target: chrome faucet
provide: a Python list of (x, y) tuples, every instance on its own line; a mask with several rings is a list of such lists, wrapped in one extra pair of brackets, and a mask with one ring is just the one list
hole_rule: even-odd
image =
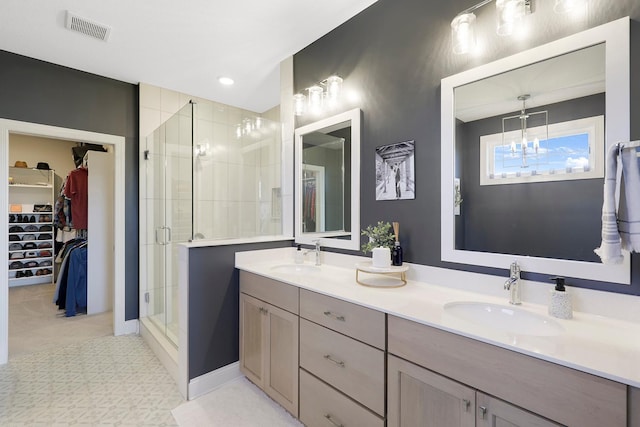
[(509, 303), (515, 305), (520, 305), (521, 303), (520, 275), (521, 271), (520, 266), (514, 261), (510, 266), (510, 275), (504, 284), (504, 289), (510, 291), (510, 296)]
[(320, 239), (316, 239), (312, 241), (315, 245), (315, 249), (310, 249), (304, 252), (305, 255), (310, 252), (313, 251), (315, 252), (315, 263), (316, 267), (321, 265), (320, 259), (321, 247), (320, 243)]

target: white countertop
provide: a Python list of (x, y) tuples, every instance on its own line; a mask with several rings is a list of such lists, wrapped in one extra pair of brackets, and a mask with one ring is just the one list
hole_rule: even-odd
[[(476, 301), (508, 306), (508, 291), (502, 291), (503, 278), (488, 276), (492, 286), (499, 290), (495, 294), (490, 294), (434, 284), (429, 279), (425, 280), (422, 266), (409, 264), (408, 284), (398, 288), (376, 288), (359, 285), (355, 279), (355, 264), (368, 258), (323, 252), (323, 262), (318, 273), (300, 274), (276, 271), (272, 267), (285, 264), (293, 264), (293, 247), (272, 250), (241, 252), (236, 253), (236, 267), (240, 269), (397, 316), (572, 368), (640, 388), (640, 322), (578, 311), (574, 311), (574, 318), (569, 320), (556, 319), (548, 316), (546, 305), (526, 301), (527, 292), (523, 288), (523, 304), (517, 308), (548, 317), (562, 326), (565, 332), (555, 336), (516, 335), (487, 328), (482, 328), (455, 318), (444, 311), (444, 304), (459, 301)], [(578, 306), (589, 307), (593, 305), (587, 298), (610, 298), (618, 304), (632, 305), (619, 308), (621, 313), (637, 311), (639, 298), (633, 296), (607, 295), (603, 292), (587, 294), (584, 290), (570, 289), (580, 298)], [(525, 283), (533, 300), (539, 299), (540, 290), (533, 291), (533, 286), (543, 289), (546, 294), (552, 285), (530, 282)], [(472, 277), (479, 282), (487, 281), (486, 277), (467, 273), (467, 277)], [(438, 269), (441, 276), (451, 270)], [(484, 289), (487, 285), (479, 285), (477, 289)], [(305, 265), (314, 265), (306, 261)]]

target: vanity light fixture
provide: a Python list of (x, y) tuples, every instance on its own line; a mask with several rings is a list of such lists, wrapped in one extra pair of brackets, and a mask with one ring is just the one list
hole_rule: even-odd
[[(528, 132), (528, 120), (533, 116), (543, 115), (544, 120), (543, 125), (545, 130), (544, 132), (543, 145), (548, 141), (548, 111), (544, 110), (533, 112), (526, 112), (526, 101), (531, 97), (528, 93), (517, 97), (518, 100), (522, 102), (522, 106), (520, 114), (502, 118), (502, 138), (503, 146), (510, 146), (509, 158), (521, 157), (520, 168), (529, 168), (528, 160), (532, 158), (540, 159), (546, 156), (547, 151), (541, 144), (539, 137), (535, 136), (531, 142)], [(520, 139), (517, 143), (513, 138), (509, 144), (508, 137), (504, 134), (507, 132), (505, 124), (508, 120), (518, 119), (520, 122)], [(503, 164), (505, 159), (503, 156)]]
[(336, 105), (339, 100), (341, 95), (343, 79), (337, 75), (333, 75), (306, 89), (307, 96), (301, 93), (295, 94), (293, 98), (293, 107), (295, 116), (301, 116), (308, 112), (316, 114), (320, 113), (325, 107), (332, 107)]
[[(475, 28), (476, 16), (473, 12), (494, 0), (483, 0), (483, 1), (459, 13), (451, 22), (452, 36), (452, 45), (454, 54), (463, 54), (473, 52), (476, 47), (476, 41)], [(532, 11), (531, 6), (532, 0), (495, 0), (496, 4), (496, 33), (501, 36), (507, 36), (511, 35), (521, 22), (523, 17)]]

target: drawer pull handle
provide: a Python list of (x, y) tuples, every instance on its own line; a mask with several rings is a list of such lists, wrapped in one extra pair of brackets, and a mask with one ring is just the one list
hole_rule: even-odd
[(345, 367), (345, 363), (343, 361), (339, 361), (331, 357), (331, 355), (327, 354), (323, 356), (326, 360), (330, 361), (339, 366), (343, 368)]
[(346, 320), (344, 316), (335, 314), (330, 311), (326, 311), (325, 310), (324, 315), (328, 317), (332, 317), (339, 321), (343, 321), (344, 322)]
[(263, 308), (265, 307), (261, 307), (260, 306), (259, 311), (262, 313), (266, 315), (267, 313), (268, 315), (268, 309)]
[(471, 403), (470, 400), (466, 399), (463, 399), (463, 403), (465, 408), (465, 412), (468, 412), (470, 408)]
[(479, 407), (481, 419), (486, 419), (487, 411), (487, 407), (481, 406)]
[(333, 420), (331, 415), (329, 414), (325, 414), (325, 418), (332, 424), (337, 427), (344, 427), (344, 425)]

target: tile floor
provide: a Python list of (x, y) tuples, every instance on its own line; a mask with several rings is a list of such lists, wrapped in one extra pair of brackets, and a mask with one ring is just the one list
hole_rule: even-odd
[(173, 426), (177, 425), (170, 411), (184, 402), (172, 378), (140, 337), (133, 335), (115, 337), (107, 336), (11, 358), (8, 364), (0, 367), (0, 426)]
[(66, 426), (116, 426), (245, 427), (302, 427), (300, 423), (256, 387), (244, 378), (228, 383), (214, 391), (189, 402), (183, 400), (174, 381), (140, 336), (133, 335), (112, 337), (111, 313), (92, 316), (64, 317), (52, 302), (54, 285), (35, 285), (9, 289), (10, 359), (8, 364), (0, 367), (0, 426), (15, 427)]

